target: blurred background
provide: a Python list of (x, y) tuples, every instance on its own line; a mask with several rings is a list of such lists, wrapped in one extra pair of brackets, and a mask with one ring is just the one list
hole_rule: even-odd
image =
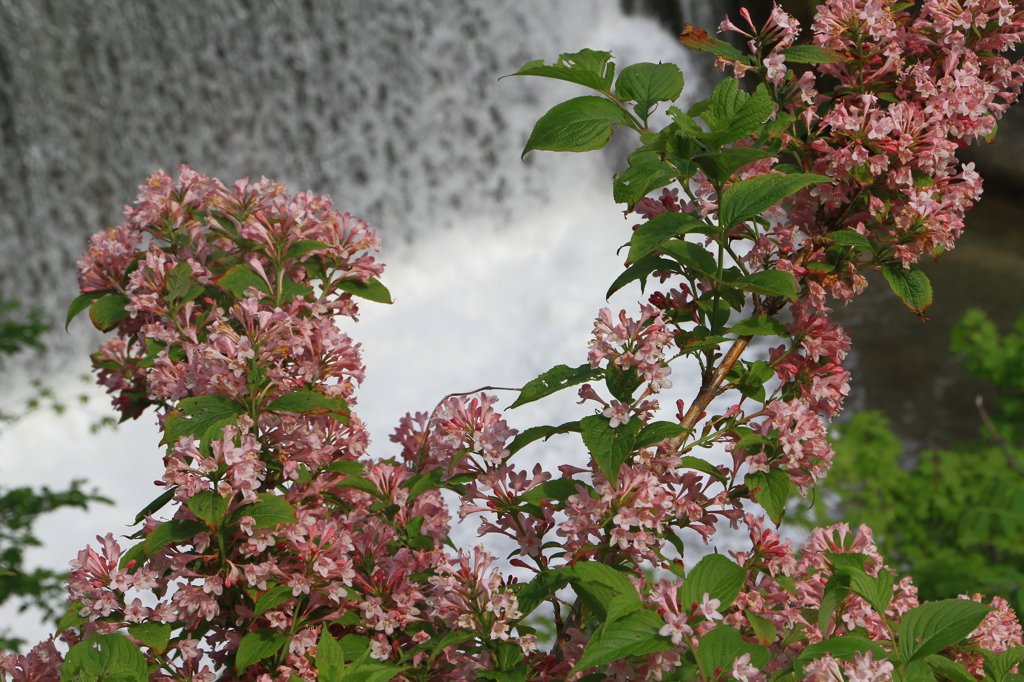
[[(396, 299), (393, 307), (366, 304), (360, 323), (345, 330), (363, 344), (368, 373), (356, 409), (369, 424), (377, 457), (398, 452), (387, 437), (404, 412), (430, 410), (448, 393), (486, 386), (519, 386), (557, 363), (582, 364), (594, 317), (622, 259), (615, 254), (632, 224), (611, 201), (610, 184), (633, 140), (621, 139), (592, 155), (519, 154), (536, 119), (555, 103), (581, 93), (570, 84), (518, 78), (499, 80), (528, 61), (589, 48), (613, 51), (618, 63), (675, 61), (686, 74), (685, 101), (701, 99), (719, 78), (708, 56), (687, 53), (675, 39), (685, 22), (713, 31), (734, 0), (409, 1), (213, 0), (185, 3), (60, 0), (0, 0), (0, 300), (21, 306), (3, 308), (0, 325), (20, 341), (0, 351), (0, 412), (18, 417), (34, 399), (43, 407), (0, 425), (0, 492), (47, 485), (53, 496), (0, 497), (0, 525), (35, 501), (37, 548), (24, 532), (0, 532), (0, 553), (14, 550), (25, 568), (59, 571), (95, 534), (125, 535), (136, 512), (160, 492), (161, 455), (152, 414), (117, 428), (91, 428), (111, 415), (104, 395), (79, 380), (100, 337), (83, 316), (63, 331), (66, 308), (77, 293), (74, 264), (93, 232), (114, 225), (144, 179), (159, 167), (171, 173), (182, 163), (226, 181), (265, 175), (300, 190), (329, 194), (340, 209), (366, 218), (384, 239), (385, 282)], [(951, 326), (973, 305), (984, 308), (1003, 332), (1024, 309), (1024, 237), (1021, 233), (1024, 140), (1017, 110), (1010, 110), (996, 144), (964, 150), (986, 178), (985, 198), (969, 217), (966, 236), (938, 267), (924, 264), (936, 290), (928, 324), (904, 309), (880, 279), (837, 317), (853, 336), (851, 411), (881, 410), (891, 422), (899, 466), (913, 469), (923, 453), (977, 436), (981, 423), (974, 396), (994, 401), (998, 389), (969, 373), (948, 351)], [(34, 608), (19, 616), (20, 597), (0, 605), (0, 623), (32, 643), (49, 631)], [(513, 427), (555, 422), (577, 409), (570, 395), (514, 415)], [(562, 463), (580, 458), (576, 444), (554, 442), (538, 456)], [(624, 290), (610, 303), (629, 309), (639, 291)], [(785, 7), (809, 24), (810, 5), (789, 3)], [(18, 587), (17, 579), (0, 577), (0, 600)], [(771, 5), (746, 3), (757, 16), (766, 16)], [(688, 378), (676, 375), (676, 389), (685, 396)], [(93, 488), (114, 504), (88, 499)], [(67, 406), (59, 416), (46, 406), (54, 402)]]

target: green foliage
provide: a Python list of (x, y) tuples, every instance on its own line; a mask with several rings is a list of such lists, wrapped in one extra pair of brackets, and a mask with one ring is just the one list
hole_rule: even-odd
[(871, 526), (881, 554), (912, 575), (923, 599), (947, 599), (976, 592), (1005, 597), (1018, 610), (1024, 607), (1024, 446), (1024, 316), (1019, 319), (1011, 332), (1002, 337), (984, 312), (971, 309), (953, 329), (951, 350), (963, 355), (966, 368), (978, 378), (991, 382), (1001, 391), (990, 420), (991, 430), (983, 429), (983, 438), (946, 449), (923, 452), (909, 468), (904, 449), (882, 412), (861, 412), (835, 429), (834, 446), (836, 455), (828, 477), (819, 487), (819, 498), (811, 510), (803, 511), (800, 521), (810, 526), (840, 521)]

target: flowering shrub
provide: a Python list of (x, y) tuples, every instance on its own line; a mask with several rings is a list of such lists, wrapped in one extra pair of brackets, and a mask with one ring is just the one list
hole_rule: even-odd
[[(722, 24), (751, 38), (749, 55), (689, 26), (680, 40), (760, 82), (749, 94), (731, 77), (687, 112), (669, 107), (670, 124), (656, 132), (647, 127), (653, 109), (680, 96), (684, 77), (673, 64), (636, 64), (616, 75), (610, 54), (588, 50), (526, 65), (516, 74), (560, 78), (598, 91), (556, 106), (537, 123), (524, 151), (600, 149), (618, 126), (637, 130), (642, 145), (615, 181), (614, 196), (642, 219), (630, 235), (626, 269), (611, 283), (610, 295), (632, 281), (658, 288), (636, 314), (602, 310), (596, 321), (587, 364), (558, 366), (522, 387), (513, 409), (574, 385), (595, 408), (577, 421), (513, 432), (487, 396), (454, 395), (430, 412), (405, 417), (392, 439), (402, 446), (399, 459), (373, 459), (362, 423), (351, 410), (363, 371), (358, 348), (333, 320), (358, 314), (356, 297), (387, 302), (373, 234), (361, 220), (335, 212), (326, 198), (286, 192), (271, 182), (224, 184), (184, 168), (176, 181), (160, 172), (150, 178), (122, 226), (98, 234), (80, 264), (82, 290), (70, 314), (89, 309), (94, 325), (117, 333), (93, 358), (100, 377), (126, 419), (156, 405), (167, 446), (164, 494), (139, 514), (131, 548), (109, 535), (78, 555), (69, 584), (71, 606), (59, 629), (70, 650), (63, 659), (51, 641), (2, 662), (2, 677), (18, 680), (528, 680), (826, 680), (1011, 679), (1024, 654), (1020, 626), (1004, 602), (966, 598), (919, 604), (912, 585), (883, 564), (867, 528), (818, 528), (798, 551), (744, 507), (755, 500), (778, 525), (791, 490), (806, 491), (826, 474), (832, 458), (825, 427), (847, 393), (849, 339), (828, 317), (827, 297), (847, 301), (865, 288), (864, 269), (879, 269), (907, 306), (923, 316), (932, 294), (915, 261), (951, 247), (981, 186), (973, 167), (957, 165), (955, 149), (989, 134), (1024, 82), (1024, 69), (999, 55), (1022, 38), (1022, 14), (1004, 0), (961, 5), (951, 0), (927, 0), (919, 9), (872, 0), (834, 0), (821, 7), (810, 44), (796, 44), (797, 23), (777, 8), (766, 26)], [(505, 534), (518, 542), (510, 562), (536, 574), (524, 584), (505, 577), (483, 548), (450, 550), (443, 488), (461, 495), (460, 515), (481, 514), (481, 534)], [(590, 466), (527, 471), (516, 468), (514, 455), (534, 441), (578, 432)], [(722, 521), (750, 530), (750, 550), (703, 558), (687, 572), (682, 561), (687, 532), (709, 542)], [(670, 420), (658, 420), (674, 361), (696, 362), (703, 382)], [(544, 649), (524, 619), (547, 603), (556, 640)], [(754, 335), (778, 338), (765, 361), (742, 358)], [(697, 455), (712, 445), (724, 446), (732, 461), (716, 466)], [(707, 414), (723, 394), (736, 399), (718, 414)]]

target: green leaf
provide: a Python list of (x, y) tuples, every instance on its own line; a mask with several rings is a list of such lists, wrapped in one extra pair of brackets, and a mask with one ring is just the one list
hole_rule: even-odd
[(871, 249), (871, 242), (866, 236), (851, 230), (839, 230), (828, 234), (828, 237), (832, 239), (835, 243), (846, 246), (852, 246), (867, 249)]
[(82, 600), (77, 600), (70, 605), (58, 623), (57, 629), (55, 634), (60, 634), (71, 627), (75, 627), (89, 620), (87, 616), (81, 616), (80, 613), (84, 606)]
[(936, 673), (953, 682), (977, 682), (976, 678), (972, 675), (964, 665), (960, 663), (936, 654), (926, 656), (922, 660)]
[(631, 595), (635, 600), (636, 608), (640, 608), (642, 604), (635, 587), (628, 577), (627, 573), (597, 561), (580, 561), (575, 564), (557, 569), (571, 580), (583, 580), (604, 585), (618, 595)]
[(524, 617), (535, 610), (543, 602), (556, 592), (568, 585), (568, 577), (559, 570), (543, 570), (528, 583), (523, 584), (517, 591), (517, 596), (520, 610)]
[(840, 572), (829, 577), (824, 588), (823, 595), (818, 611), (817, 624), (822, 632), (827, 632), (829, 624), (836, 610), (844, 599), (851, 593), (849, 575)]
[(742, 336), (774, 336), (789, 337), (789, 332), (785, 325), (775, 318), (767, 315), (757, 315), (741, 321), (728, 330), (729, 332)]
[(767, 665), (770, 655), (767, 648), (744, 640), (739, 631), (727, 625), (721, 624), (700, 638), (695, 656), (699, 667), (702, 672), (702, 679), (710, 680), (715, 678), (715, 672), (720, 668), (724, 671), (731, 671), (735, 659), (749, 653), (751, 666), (762, 669)]
[(340, 644), (330, 634), (326, 625), (322, 628), (320, 638), (317, 647), (317, 652), (315, 660), (318, 682), (341, 682), (345, 677), (346, 669), (344, 651)]
[(759, 643), (765, 646), (770, 645), (778, 636), (778, 630), (772, 621), (747, 610), (744, 614), (751, 626)]
[(357, 476), (365, 472), (365, 466), (357, 462), (349, 460), (334, 461), (326, 467), (326, 471), (345, 474), (349, 476)]
[(292, 593), (292, 588), (286, 585), (280, 585), (272, 588), (263, 593), (256, 601), (253, 608), (254, 616), (258, 617), (271, 610), (294, 597)]
[(831, 638), (805, 647), (794, 663), (799, 666), (798, 670), (802, 671), (803, 667), (826, 654), (831, 654), (833, 658), (844, 661), (853, 661), (858, 653), (863, 655), (870, 651), (874, 661), (887, 659), (889, 655), (883, 647), (873, 641), (850, 635)]
[(798, 45), (783, 50), (782, 53), (788, 63), (799, 63), (812, 64), (845, 62), (848, 59), (841, 54), (833, 50), (812, 45)]
[(232, 520), (237, 521), (246, 516), (254, 518), (253, 527), (258, 529), (267, 528), (272, 528), (281, 523), (297, 523), (294, 507), (282, 497), (271, 493), (259, 493), (257, 502), (242, 506), (235, 510), (232, 515)]
[(377, 278), (371, 277), (366, 283), (358, 279), (352, 278), (345, 279), (335, 282), (335, 286), (341, 290), (362, 298), (379, 303), (390, 304), (394, 302), (388, 289)]
[(717, 260), (701, 245), (686, 241), (672, 239), (660, 245), (659, 250), (678, 261), (682, 265), (696, 270), (698, 274), (714, 278), (717, 273)]
[(137, 570), (146, 559), (145, 546), (145, 541), (136, 544), (123, 553), (118, 564), (119, 569), (126, 569), (132, 561), (136, 561), (130, 572)]
[(544, 499), (554, 500), (564, 503), (571, 496), (577, 494), (577, 486), (582, 486), (585, 490), (588, 486), (584, 483), (567, 478), (562, 478), (546, 481), (536, 486), (519, 496), (520, 500), (538, 505)]
[(125, 308), (130, 302), (128, 298), (120, 294), (112, 294), (108, 293), (95, 301), (90, 308), (90, 318), (95, 327), (103, 331), (109, 331), (117, 326), (119, 322), (129, 316), (129, 312)]
[(593, 415), (580, 420), (581, 431), (584, 442), (598, 466), (612, 485), (616, 483), (620, 467), (628, 458), (633, 450), (636, 437), (642, 426), (641, 420), (636, 417), (614, 429), (609, 426), (609, 419), (600, 415)]
[(797, 282), (791, 272), (779, 270), (766, 270), (736, 279), (731, 284), (749, 292), (765, 296), (782, 296), (794, 301), (798, 294)]
[(746, 165), (755, 161), (771, 157), (773, 155), (765, 151), (747, 147), (734, 147), (722, 149), (716, 153), (695, 156), (693, 160), (714, 183), (723, 184), (728, 181), (737, 170)]
[(173, 520), (161, 524), (152, 529), (143, 543), (143, 551), (146, 558), (150, 557), (164, 547), (170, 544), (183, 542), (191, 540), (197, 535), (208, 531), (208, 527), (201, 522), (189, 520), (185, 521), (179, 520)]
[(769, 94), (764, 82), (757, 86), (753, 95), (740, 106), (728, 128), (729, 142), (738, 140), (758, 132), (776, 108), (775, 102)]
[(658, 64), (648, 63), (640, 63), (629, 66), (622, 71), (616, 84), (616, 92), (619, 99), (636, 101), (634, 111), (642, 120), (646, 121), (650, 110), (657, 102), (672, 101), (679, 97), (684, 86), (684, 76), (675, 64), (667, 63)]
[(755, 501), (763, 507), (775, 525), (779, 526), (785, 513), (786, 503), (792, 493), (793, 485), (787, 472), (779, 468), (771, 468), (768, 473), (758, 472), (747, 474), (744, 481), (753, 496)]
[(261, 629), (245, 634), (240, 643), (236, 655), (236, 672), (240, 674), (250, 666), (268, 657), (275, 655), (288, 643), (290, 638), (286, 633), (282, 633), (269, 629)]
[(630, 242), (631, 246), (627, 258), (627, 262), (636, 263), (656, 250), (673, 237), (682, 236), (697, 229), (707, 227), (702, 221), (693, 215), (686, 213), (666, 212), (658, 215), (646, 222), (641, 224), (634, 232)]
[(136, 516), (132, 525), (136, 525), (142, 522), (147, 517), (163, 508), (173, 497), (177, 489), (176, 485), (161, 494), (142, 509)]
[(675, 438), (680, 436), (687, 431), (678, 423), (662, 421), (658, 421), (647, 425), (640, 432), (637, 437), (634, 447), (636, 449), (642, 449), (662, 442), (671, 438)]
[(703, 459), (692, 456), (685, 456), (680, 459), (680, 466), (703, 472), (711, 476), (720, 482), (727, 485), (729, 481), (724, 474), (715, 466)]
[(290, 244), (285, 254), (285, 259), (293, 259), (317, 250), (326, 250), (330, 248), (327, 244), (319, 241), (306, 239), (302, 239)]
[(737, 49), (728, 43), (716, 38), (703, 29), (697, 29), (687, 24), (679, 37), (680, 42), (691, 49), (707, 52), (734, 61), (740, 61), (744, 63), (750, 63), (750, 59), (746, 57)]
[(270, 288), (266, 281), (248, 265), (244, 263), (240, 263), (233, 266), (222, 275), (214, 280), (223, 289), (230, 292), (238, 299), (244, 299), (246, 290), (250, 287), (254, 287), (265, 295), (270, 295)]
[(342, 398), (327, 396), (316, 391), (304, 390), (299, 390), (279, 396), (264, 408), (269, 411), (311, 414), (324, 414), (337, 415), (343, 423), (348, 423), (350, 411), (346, 402)]
[(511, 404), (510, 408), (515, 408), (547, 396), (568, 387), (580, 384), (603, 376), (603, 369), (594, 369), (588, 364), (584, 364), (572, 369), (566, 365), (559, 365), (545, 372), (535, 379), (531, 380), (524, 386), (516, 400)]
[(168, 293), (168, 299), (172, 301), (180, 300), (186, 296), (193, 283), (191, 278), (192, 272), (192, 267), (188, 262), (182, 261), (168, 272), (165, 281)]
[(720, 225), (725, 229), (755, 218), (787, 197), (812, 184), (830, 183), (834, 180), (826, 176), (809, 173), (795, 173), (787, 175), (776, 173), (768, 173), (734, 183), (721, 197), (718, 214)]
[(1024, 647), (1017, 646), (998, 654), (993, 654), (989, 652), (981, 652), (985, 659), (985, 663), (984, 667), (987, 678), (992, 678), (993, 682), (1003, 682), (1008, 676), (1012, 668), (1024, 660)]
[(712, 131), (720, 130), (735, 118), (743, 104), (751, 97), (739, 88), (739, 81), (735, 78), (725, 78), (717, 85), (708, 101), (706, 109), (700, 114), (708, 124)]
[(692, 604), (702, 604), (704, 594), (708, 594), (710, 599), (718, 599), (720, 603), (719, 611), (727, 608), (734, 602), (746, 581), (747, 571), (723, 555), (711, 554), (701, 559), (693, 568), (684, 582), (679, 595), (681, 609), (689, 609)]
[(65, 331), (67, 331), (70, 322), (79, 314), (86, 309), (90, 307), (95, 300), (110, 293), (109, 291), (94, 291), (84, 293), (76, 297), (70, 304), (66, 319)]
[(674, 180), (675, 173), (671, 166), (666, 163), (655, 153), (645, 154), (639, 159), (633, 158), (638, 155), (634, 153), (630, 158), (628, 167), (615, 176), (613, 183), (613, 198), (616, 203), (625, 203), (631, 208), (653, 190), (666, 186)]
[(160, 445), (176, 443), (182, 436), (194, 436), (200, 439), (206, 434), (207, 430), (217, 422), (231, 419), (246, 412), (246, 408), (227, 397), (216, 395), (206, 395), (182, 399), (177, 406), (168, 416), (164, 426), (164, 436)]
[(159, 654), (167, 652), (171, 631), (171, 626), (166, 623), (150, 622), (128, 625), (128, 633), (137, 640), (139, 640)]
[(70, 648), (61, 668), (61, 680), (69, 682), (83, 680), (90, 682), (146, 682), (148, 678), (148, 667), (145, 658), (139, 648), (121, 634), (96, 634)]
[(915, 267), (905, 269), (901, 265), (889, 263), (882, 266), (882, 271), (885, 278), (894, 292), (907, 307), (923, 319), (928, 320), (923, 314), (932, 303), (932, 289), (928, 277), (920, 270)]
[(602, 92), (610, 92), (614, 75), (614, 63), (610, 63), (611, 53), (585, 49), (577, 53), (565, 53), (560, 55), (557, 62), (552, 65), (545, 65), (542, 59), (529, 62), (513, 75), (520, 76), (537, 76), (569, 81)]
[(188, 500), (187, 505), (194, 515), (211, 527), (216, 527), (224, 517), (230, 500), (213, 491), (206, 490), (198, 493)]
[(520, 450), (527, 445), (538, 440), (546, 440), (554, 435), (575, 432), (580, 432), (580, 426), (579, 422), (568, 422), (558, 426), (543, 426), (533, 427), (518, 434), (508, 446), (507, 449), (510, 455)]
[(993, 608), (970, 600), (947, 599), (939, 601), (927, 603), (911, 610), (904, 616), (899, 628), (899, 649), (903, 660), (910, 662), (938, 652), (947, 647), (959, 642), (972, 632)]
[(658, 634), (664, 623), (663, 619), (647, 609), (642, 609), (618, 620), (600, 625), (587, 644), (582, 656), (569, 674), (573, 675), (583, 669), (626, 658), (675, 648), (669, 639)]
[(646, 279), (655, 271), (679, 271), (679, 265), (675, 262), (654, 256), (649, 256), (630, 266), (616, 278), (606, 293), (606, 299), (632, 281), (640, 281), (641, 293), (645, 291)]
[(584, 96), (567, 101), (554, 107), (538, 120), (524, 149), (523, 156), (533, 150), (566, 151), (581, 152), (599, 149), (605, 146), (613, 132), (613, 126), (618, 125), (632, 127), (632, 123), (622, 108), (609, 100), (593, 96)]

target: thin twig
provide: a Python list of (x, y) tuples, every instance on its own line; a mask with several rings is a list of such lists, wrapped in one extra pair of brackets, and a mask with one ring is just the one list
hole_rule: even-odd
[(976, 396), (975, 404), (984, 424), (990, 435), (996, 442), (1002, 451), (1010, 467), (1019, 475), (1024, 477), (1024, 468), (1011, 452), (1009, 446), (997, 431), (994, 424), (985, 410), (983, 403), (983, 398), (980, 394)]

